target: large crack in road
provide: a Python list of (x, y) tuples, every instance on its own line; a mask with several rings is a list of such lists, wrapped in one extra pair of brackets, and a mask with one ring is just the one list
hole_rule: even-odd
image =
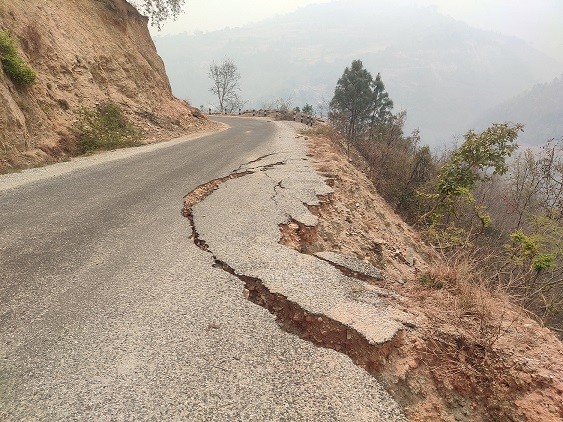
[(317, 345), (335, 350), (349, 356), (355, 364), (375, 375), (380, 371), (389, 355), (401, 340), (403, 332), (414, 326), (413, 319), (401, 306), (399, 297), (394, 293), (375, 285), (383, 276), (376, 268), (369, 268), (363, 263), (349, 264), (355, 260), (345, 257), (340, 258), (334, 253), (311, 255), (290, 248), (280, 243), (282, 236), (280, 226), (293, 223), (305, 230), (314, 229), (319, 219), (310, 210), (323, 204), (319, 198), (327, 199), (332, 191), (323, 178), (316, 174), (304, 150), (288, 127), (279, 139), (281, 152), (254, 159), (228, 176), (208, 182), (195, 189), (185, 197), (184, 215), (190, 219), (194, 243), (213, 256), (215, 265), (244, 282), (244, 296), (252, 302), (265, 308), (276, 317), (279, 327)]
[[(149, 147), (119, 152), (120, 160), (112, 160), (113, 152), (86, 158), (88, 167), (73, 159), (64, 175), (54, 166), (41, 169), (42, 177), (34, 178), (35, 169), (13, 176), (23, 184), (13, 187), (12, 176), (0, 176), (0, 211), (5, 223), (0, 229), (0, 420), (79, 420), (300, 421), (404, 421), (400, 408), (377, 381), (342, 354), (323, 348), (280, 330), (272, 314), (248, 300), (240, 293), (245, 289), (249, 298), (269, 295), (256, 284), (250, 286), (218, 267), (222, 261), (239, 274), (259, 279), (271, 294), (279, 294), (302, 307), (310, 318), (325, 314), (326, 310), (305, 308), (295, 295), (279, 292), (268, 277), (229, 255), (244, 256), (251, 245), (250, 263), (262, 268), (261, 256), (270, 257), (277, 266), (282, 262), (271, 254), (271, 245), (280, 237), (278, 223), (286, 222), (291, 214), (313, 225), (314, 221), (303, 205), (314, 192), (297, 198), (292, 175), (277, 173), (296, 166), (300, 157), (290, 153), (295, 144), (277, 139), (295, 134), (280, 131), (278, 124), (255, 119), (220, 118), (231, 125), (229, 130), (199, 139), (175, 142), (157, 149)], [(178, 199), (188, 190), (240, 167), (237, 173), (194, 192), (193, 220), (199, 237), (188, 239), (189, 221), (178, 214)], [(228, 201), (232, 208), (207, 209), (226, 191), (244, 202)], [(279, 259), (289, 249), (278, 244)], [(240, 181), (242, 192), (230, 191)], [(295, 257), (285, 256), (286, 268)], [(256, 158), (258, 162), (239, 166)], [(256, 199), (254, 189), (262, 193)]]

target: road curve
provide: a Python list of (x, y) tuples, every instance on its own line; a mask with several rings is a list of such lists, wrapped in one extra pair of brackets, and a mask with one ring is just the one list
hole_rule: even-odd
[(272, 315), (244, 298), (242, 281), (213, 266), (212, 258), (193, 244), (188, 220), (180, 215), (183, 196), (202, 183), (226, 175), (247, 162), (276, 150), (277, 125), (265, 119), (220, 119), (232, 127), (223, 132), (106, 162), (102, 155), (98, 164), (54, 177), (47, 177), (12, 189), (1, 190), (4, 175), (0, 178), (0, 420), (215, 420), (219, 421), (314, 420), (364, 421), (395, 420), (396, 406), (375, 380), (341, 354), (316, 347), (278, 329)]

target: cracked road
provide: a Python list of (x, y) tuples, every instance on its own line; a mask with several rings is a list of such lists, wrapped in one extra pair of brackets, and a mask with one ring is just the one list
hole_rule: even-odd
[[(58, 174), (54, 165), (33, 182), (25, 182), (28, 172), (0, 178), (0, 420), (114, 420), (321, 421), (402, 420), (401, 410), (376, 381), (344, 355), (315, 346), (281, 330), (270, 312), (244, 298), (244, 282), (213, 265), (213, 258), (194, 244), (188, 219), (181, 217), (182, 197), (201, 184), (226, 175), (260, 157), (280, 153), (280, 140), (294, 134), (267, 120), (223, 118), (232, 128), (200, 138), (132, 150), (110, 161), (111, 153), (89, 158), (95, 163)], [(220, 249), (217, 238), (212, 241)]]

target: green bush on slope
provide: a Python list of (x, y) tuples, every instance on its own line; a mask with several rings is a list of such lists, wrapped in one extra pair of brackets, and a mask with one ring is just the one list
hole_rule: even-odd
[(5, 72), (16, 85), (23, 86), (27, 86), (32, 85), (35, 81), (37, 76), (35, 72), (19, 55), (16, 40), (6, 32), (0, 29), (0, 61)]
[(119, 106), (110, 102), (106, 102), (92, 109), (83, 108), (78, 111), (78, 118), (74, 125), (74, 130), (78, 138), (82, 153), (86, 153), (98, 150), (103, 150), (121, 148), (138, 145), (139, 144), (140, 132), (128, 120)]

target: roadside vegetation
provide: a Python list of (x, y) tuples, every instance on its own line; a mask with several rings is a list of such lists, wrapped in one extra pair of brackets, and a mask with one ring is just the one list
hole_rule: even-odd
[(25, 87), (32, 85), (35, 81), (37, 77), (36, 73), (26, 62), (20, 55), (18, 49), (16, 39), (12, 37), (9, 33), (0, 29), (0, 60), (3, 70), (14, 83), (16, 86)]
[[(446, 261), (452, 262), (452, 256), (461, 266), (468, 266), (468, 262), (479, 262), (479, 279), (491, 288), (503, 290), (559, 335), (563, 328), (563, 140), (551, 140), (538, 150), (518, 151), (517, 136), (524, 129), (521, 124), (503, 123), (495, 124), (480, 133), (469, 131), (459, 146), (437, 153), (422, 145), (419, 133), (404, 134), (405, 112), (392, 113), (393, 104), (386, 91), (380, 74), (374, 79), (358, 59), (344, 73), (338, 82), (330, 107), (329, 119), (339, 134), (345, 139), (349, 156), (351, 147), (358, 152), (365, 164), (364, 170), (379, 192), (407, 222), (415, 226)], [(446, 285), (436, 274), (443, 271), (436, 270), (420, 277), (422, 285), (440, 288)]]
[(75, 134), (78, 142), (81, 153), (87, 153), (99, 150), (106, 150), (129, 147), (133, 146), (140, 145), (141, 132), (127, 119), (122, 110), (117, 104), (109, 102), (101, 104), (94, 108), (83, 108), (78, 111), (78, 116), (73, 128)]
[[(130, 3), (137, 8), (140, 12), (145, 14), (150, 18), (152, 26), (157, 28), (160, 30), (165, 21), (176, 18), (181, 12), (185, 2), (185, 0), (129, 0)], [(113, 6), (113, 0), (103, 0), (109, 5)]]
[[(418, 230), (406, 224), (373, 187), (372, 167), (353, 145), (348, 149), (348, 143), (333, 125), (318, 125), (304, 133), (317, 168), (334, 190), (327, 202), (315, 210), (320, 219), (316, 236), (302, 236), (298, 243), (299, 249), (311, 253), (327, 250), (353, 255), (368, 261), (383, 271), (387, 278), (376, 285), (399, 293), (404, 310), (415, 316), (415, 324), (401, 333), (402, 337), (386, 360), (387, 364), (373, 374), (405, 408), (410, 421), (443, 420), (474, 421), (544, 421), (559, 420), (563, 414), (561, 375), (563, 371), (560, 360), (563, 346), (550, 330), (532, 319), (539, 319), (522, 307), (522, 297), (517, 296), (514, 289), (493, 276), (502, 264), (491, 261), (508, 253), (504, 250), (485, 249), (475, 243), (463, 248), (458, 241), (447, 247), (438, 241), (435, 232), (443, 232), (442, 221), (432, 228), (431, 218), (411, 220)], [(425, 213), (432, 209), (437, 197), (424, 198)], [(458, 235), (463, 244), (469, 236), (465, 235)], [(422, 195), (431, 195), (432, 190), (421, 190)], [(444, 234), (447, 239), (453, 236), (451, 231)], [(432, 185), (437, 185), (437, 174)]]
[(415, 324), (402, 332), (400, 340), (386, 358), (386, 364), (372, 373), (405, 408), (410, 421), (559, 421), (563, 415), (561, 366), (562, 343), (546, 328), (537, 323), (513, 298), (490, 277), (490, 271), (482, 261), (482, 254), (458, 248), (436, 249), (424, 244), (421, 233), (405, 223), (380, 195), (367, 175), (368, 163), (353, 146), (347, 157), (347, 143), (332, 125), (318, 125), (304, 134), (317, 169), (327, 180), (334, 191), (324, 204), (314, 210), (319, 219), (315, 236), (301, 235), (296, 242), (286, 236), (287, 245), (308, 253), (330, 250), (359, 257), (378, 267), (387, 278), (373, 284), (400, 294), (400, 305), (415, 318)]

